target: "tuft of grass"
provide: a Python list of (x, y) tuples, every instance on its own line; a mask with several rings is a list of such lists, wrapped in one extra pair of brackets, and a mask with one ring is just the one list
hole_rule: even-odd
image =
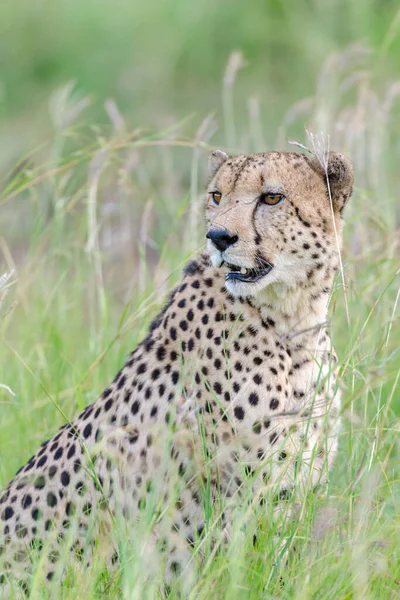
[[(0, 484), (1, 488), (46, 438), (95, 399), (119, 369), (129, 351), (143, 338), (149, 321), (157, 311), (167, 290), (179, 279), (182, 265), (204, 242), (199, 218), (202, 202), (200, 190), (204, 174), (204, 154), (212, 140), (213, 120), (208, 117), (189, 134), (186, 119), (158, 132), (129, 129), (114, 102), (108, 104), (110, 125), (88, 125), (79, 108), (87, 105), (69, 88), (55, 94), (53, 105), (59, 126), (46, 144), (24, 157), (11, 172), (1, 196), (0, 273), (14, 271), (11, 280), (0, 279), (0, 292), (13, 281), (3, 302), (0, 324)], [(341, 277), (335, 283), (330, 312), (333, 341), (339, 354), (343, 403), (343, 422), (339, 455), (326, 488), (286, 502), (285, 509), (273, 518), (271, 501), (263, 506), (248, 492), (243, 503), (236, 505), (227, 547), (221, 546), (217, 522), (219, 502), (210, 502), (205, 488), (206, 537), (197, 541), (193, 560), (199, 578), (187, 590), (184, 577), (172, 588), (170, 597), (191, 599), (295, 599), (397, 598), (400, 579), (400, 494), (399, 489), (400, 341), (399, 310), (400, 292), (398, 186), (398, 145), (390, 127), (396, 117), (393, 100), (398, 88), (392, 83), (374, 89), (368, 74), (368, 49), (358, 45), (328, 59), (318, 80), (315, 95), (291, 108), (276, 134), (279, 140), (295, 137), (305, 118), (310, 129), (330, 134), (330, 146), (353, 157), (357, 182), (347, 210), (342, 260), (346, 291)], [(160, 506), (156, 491), (133, 535), (125, 520), (117, 519), (113, 533), (122, 559), (117, 571), (107, 574), (99, 554), (83, 574), (71, 564), (66, 583), (56, 594), (62, 599), (95, 598), (158, 598), (162, 592), (162, 564), (156, 563), (150, 545), (150, 533), (158, 510), (169, 512), (170, 506)], [(227, 145), (246, 139), (247, 129), (234, 121), (232, 86), (237, 67), (232, 65), (229, 87), (224, 92)], [(237, 149), (243, 152), (263, 137), (257, 124), (261, 120), (258, 104), (251, 99), (252, 139)], [(35, 565), (32, 598), (46, 598), (51, 593), (43, 587), (40, 559)], [(345, 290), (350, 319), (346, 315)]]

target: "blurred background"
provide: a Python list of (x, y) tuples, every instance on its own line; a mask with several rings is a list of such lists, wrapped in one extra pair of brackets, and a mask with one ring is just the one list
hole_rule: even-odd
[[(257, 101), (265, 131), (265, 145), (275, 144), (277, 128), (293, 104), (319, 93), (339, 93), (337, 86), (325, 91), (321, 71), (328, 58), (355, 43), (364, 45), (372, 53), (362, 67), (367, 67), (378, 91), (391, 78), (397, 78), (400, 62), (399, 12), (397, 0), (299, 0), (295, 2), (284, 0), (200, 0), (194, 3), (183, 0), (159, 0), (152, 2), (140, 2), (136, 0), (84, 0), (20, 0), (16, 2), (2, 2), (0, 9), (0, 160), (3, 167), (11, 163), (24, 151), (45, 140), (55, 126), (55, 109), (51, 101), (54, 89), (74, 81), (77, 96), (86, 97), (90, 108), (86, 116), (87, 122), (101, 124), (108, 121), (103, 102), (113, 97), (126, 120), (129, 128), (142, 127), (159, 129), (190, 116), (189, 132), (211, 111), (221, 120), (219, 142), (233, 142), (224, 138), (221, 99), (223, 79), (232, 51), (242, 52), (240, 76), (235, 87), (235, 116), (238, 125), (246, 123)], [(344, 58), (341, 64), (331, 67), (348, 73), (358, 66)]]
[[(350, 411), (374, 415), (382, 397), (394, 399), (390, 409), (398, 413), (398, 323), (400, 98), (400, 10), (397, 0), (196, 0), (161, 0), (150, 2), (131, 0), (22, 0), (0, 2), (0, 273), (12, 273), (0, 282), (0, 326), (2, 341), (0, 353), (0, 397), (1, 422), (0, 483), (6, 480), (30, 453), (58, 425), (94, 399), (141, 336), (189, 256), (203, 246), (202, 199), (207, 153), (214, 145), (236, 153), (291, 148), (289, 140), (312, 146), (305, 129), (322, 133), (330, 147), (347, 153), (355, 163), (356, 189), (347, 211), (343, 256), (347, 298), (339, 280), (332, 310), (338, 347), (351, 393), (346, 396)], [(369, 424), (362, 422), (365, 445), (369, 445)], [(345, 316), (348, 302), (351, 320)]]

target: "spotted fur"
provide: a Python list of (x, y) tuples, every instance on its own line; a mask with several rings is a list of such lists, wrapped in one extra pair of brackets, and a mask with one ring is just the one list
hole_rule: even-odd
[[(161, 501), (154, 524), (155, 545), (165, 551), (167, 572), (174, 575), (186, 566), (191, 550), (205, 527), (201, 492), (207, 479), (212, 496), (240, 501), (244, 480), (250, 478), (254, 494), (275, 485), (278, 498), (326, 480), (337, 450), (340, 404), (335, 375), (336, 358), (326, 329), (327, 308), (334, 274), (338, 267), (336, 235), (340, 236), (342, 210), (351, 193), (353, 174), (350, 162), (341, 155), (330, 153), (327, 174), (316, 159), (290, 152), (230, 157), (218, 150), (210, 155), (210, 181), (206, 195), (205, 210), (208, 231), (226, 232), (232, 242), (223, 251), (209, 238), (208, 251), (191, 262), (149, 332), (100, 398), (43, 445), (17, 474), (0, 497), (0, 583), (14, 575), (26, 587), (32, 551), (46, 546), (46, 578), (59, 578), (58, 559), (65, 546), (80, 560), (89, 565), (94, 548), (99, 542), (110, 566), (116, 551), (111, 533), (118, 515), (135, 524), (155, 488)], [(226, 264), (256, 271), (268, 265), (273, 268), (255, 283), (232, 279)], [(162, 504), (170, 500), (175, 488), (174, 509), (162, 523)], [(283, 195), (278, 205), (270, 207), (262, 200), (268, 192)], [(221, 513), (222, 527), (229, 526), (229, 509)], [(222, 195), (218, 207), (212, 198), (215, 190)]]

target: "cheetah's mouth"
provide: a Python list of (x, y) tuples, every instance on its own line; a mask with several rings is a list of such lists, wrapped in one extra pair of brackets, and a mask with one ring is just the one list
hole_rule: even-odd
[(225, 276), (226, 281), (236, 281), (252, 283), (257, 282), (265, 276), (272, 270), (273, 266), (269, 263), (268, 263), (263, 259), (258, 261), (260, 266), (256, 268), (251, 268), (241, 267), (225, 261), (221, 264), (229, 269)]

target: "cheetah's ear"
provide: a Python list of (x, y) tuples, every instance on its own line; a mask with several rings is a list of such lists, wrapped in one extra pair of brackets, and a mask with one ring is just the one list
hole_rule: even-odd
[[(328, 165), (327, 169), (328, 173), (329, 185), (334, 209), (341, 213), (351, 195), (354, 179), (354, 170), (351, 161), (341, 153), (333, 152), (329, 152), (328, 157)], [(314, 170), (320, 174), (326, 179), (326, 172), (318, 157), (314, 156), (310, 161), (310, 165)]]
[(220, 150), (214, 150), (209, 154), (208, 161), (208, 171), (210, 179), (212, 179), (222, 165), (229, 157), (226, 153)]

